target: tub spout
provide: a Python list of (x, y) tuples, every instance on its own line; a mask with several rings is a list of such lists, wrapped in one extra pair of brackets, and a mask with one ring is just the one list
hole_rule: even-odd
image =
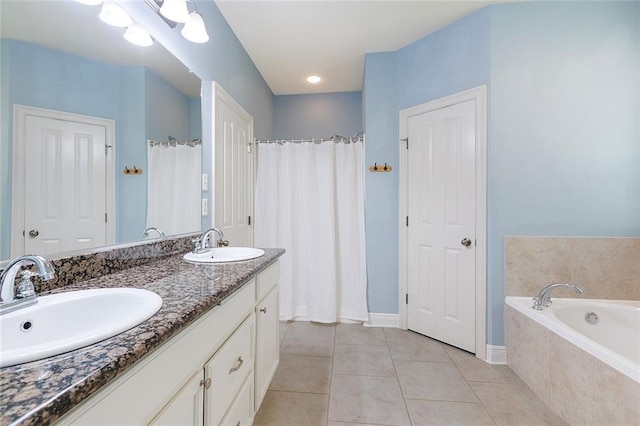
[(532, 308), (536, 310), (542, 310), (546, 307), (551, 303), (550, 296), (553, 289), (559, 287), (567, 287), (573, 290), (578, 294), (582, 294), (583, 290), (579, 287), (572, 284), (564, 283), (553, 283), (541, 289), (537, 296), (533, 299), (534, 301)]

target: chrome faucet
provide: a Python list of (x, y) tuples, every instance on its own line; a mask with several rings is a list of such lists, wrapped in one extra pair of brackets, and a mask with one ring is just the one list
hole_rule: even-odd
[(144, 232), (143, 236), (144, 238), (148, 238), (149, 237), (149, 233), (150, 231), (154, 231), (158, 233), (160, 238), (165, 238), (165, 236), (164, 232), (160, 229), (156, 227), (148, 227)]
[(536, 310), (543, 310), (543, 308), (548, 307), (551, 302), (550, 298), (551, 292), (554, 288), (561, 287), (567, 287), (573, 290), (578, 294), (582, 294), (583, 290), (579, 287), (572, 284), (562, 283), (553, 283), (541, 289), (537, 296), (533, 299), (534, 301), (532, 308)]
[[(51, 263), (41, 256), (31, 255), (25, 255), (12, 260), (6, 267), (0, 276), (0, 314), (10, 312), (37, 303), (37, 298), (31, 278), (37, 276), (46, 281), (52, 279), (55, 275), (55, 271)], [(21, 272), (22, 277), (16, 294), (14, 289), (16, 276), (21, 267), (30, 263), (35, 264), (38, 270), (37, 274), (27, 270)]]
[(216, 241), (216, 247), (226, 246), (230, 245), (228, 241), (224, 239), (224, 234), (220, 229), (216, 228), (212, 228), (202, 234), (200, 238), (193, 240), (195, 246), (193, 252), (196, 253), (202, 253), (212, 246), (210, 246), (210, 238), (213, 233), (217, 233), (218, 238)]

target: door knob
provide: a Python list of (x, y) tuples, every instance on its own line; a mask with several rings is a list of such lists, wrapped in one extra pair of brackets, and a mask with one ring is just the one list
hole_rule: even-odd
[(462, 245), (466, 247), (469, 247), (471, 244), (472, 243), (470, 239), (466, 238), (464, 238), (461, 242)]
[(30, 230), (28, 234), (30, 238), (35, 238), (39, 235), (39, 231), (35, 230)]

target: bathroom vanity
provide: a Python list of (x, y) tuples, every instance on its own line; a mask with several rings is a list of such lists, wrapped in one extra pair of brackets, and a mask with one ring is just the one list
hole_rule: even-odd
[(154, 291), (162, 297), (164, 303), (158, 313), (143, 323), (121, 334), (87, 347), (46, 359), (0, 369), (0, 424), (225, 424), (240, 425), (251, 424), (279, 363), (278, 272), (277, 258), (285, 252), (280, 249), (266, 249), (264, 256), (249, 261), (212, 265), (194, 265), (183, 261), (181, 254), (165, 255), (162, 259), (50, 291), (55, 292), (90, 288), (135, 287)]

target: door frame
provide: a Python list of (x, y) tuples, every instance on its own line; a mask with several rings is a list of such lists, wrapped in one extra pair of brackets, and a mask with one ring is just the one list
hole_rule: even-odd
[(106, 238), (105, 245), (111, 245), (115, 243), (116, 218), (115, 209), (115, 121), (109, 119), (23, 105), (13, 104), (12, 175), (11, 238), (10, 249), (12, 258), (24, 254), (24, 208), (25, 204), (27, 160), (25, 151), (26, 145), (26, 116), (34, 116), (57, 120), (77, 122), (97, 126), (105, 127), (106, 186), (105, 190), (106, 212), (109, 219), (106, 224)]
[(399, 328), (407, 330), (408, 326), (408, 311), (405, 297), (408, 286), (408, 228), (405, 223), (405, 218), (408, 214), (408, 179), (407, 166), (408, 158), (405, 140), (408, 136), (407, 122), (410, 117), (426, 113), (471, 100), (475, 100), (476, 136), (476, 151), (475, 155), (476, 173), (476, 215), (475, 288), (476, 329), (475, 336), (476, 357), (482, 360), (487, 360), (486, 322), (487, 268), (487, 214), (486, 153), (487, 125), (486, 84), (474, 88), (399, 111), (399, 137), (402, 142), (399, 146), (399, 215), (400, 219), (399, 232)]

